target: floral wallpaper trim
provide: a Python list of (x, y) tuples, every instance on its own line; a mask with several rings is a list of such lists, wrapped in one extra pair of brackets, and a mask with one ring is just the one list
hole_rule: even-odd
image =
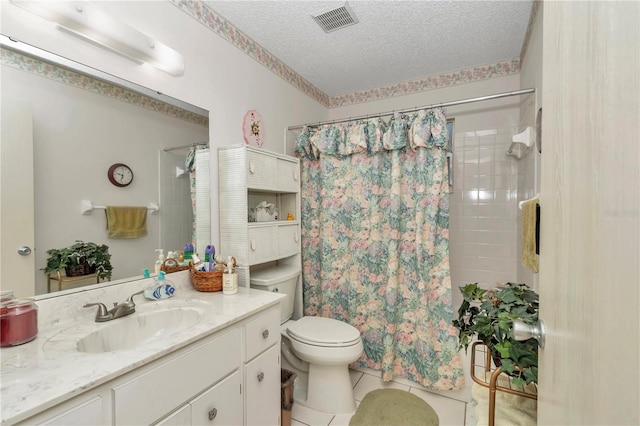
[(403, 82), (377, 88), (335, 96), (331, 98), (330, 108), (339, 107), (359, 103), (374, 101), (392, 97), (401, 96), (419, 92), (494, 78), (506, 76), (519, 73), (520, 69), (520, 60), (516, 58), (503, 61), (497, 63), (473, 67), (442, 74), (429, 76), (421, 79)]
[(209, 8), (202, 2), (198, 0), (168, 0), (176, 6), (236, 47), (286, 81), (324, 106), (329, 106), (329, 97), (319, 89), (309, 82), (280, 60), (221, 16)]
[(415, 93), (439, 88), (510, 75), (519, 73), (521, 61), (517, 58), (437, 75), (428, 76), (421, 79), (330, 97), (305, 79), (284, 63), (199, 0), (168, 0), (173, 4), (223, 38), (286, 81), (326, 107), (331, 108), (372, 101)]
[(209, 123), (208, 117), (199, 115), (132, 91), (87, 76), (69, 69), (62, 67), (7, 49), (1, 49), (1, 63), (10, 67), (35, 74), (42, 77), (115, 99), (192, 123), (201, 126), (208, 127)]

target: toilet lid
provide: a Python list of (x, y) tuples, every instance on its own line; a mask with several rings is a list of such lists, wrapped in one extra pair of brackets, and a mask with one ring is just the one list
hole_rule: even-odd
[(292, 322), (287, 325), (287, 333), (290, 337), (303, 343), (321, 346), (349, 346), (357, 343), (360, 339), (360, 332), (354, 327), (346, 323), (334, 319), (319, 317), (314, 317), (308, 316)]

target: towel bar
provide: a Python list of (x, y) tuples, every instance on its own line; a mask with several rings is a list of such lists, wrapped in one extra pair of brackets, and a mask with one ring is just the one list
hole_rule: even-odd
[[(80, 210), (81, 214), (86, 215), (92, 214), (93, 209), (106, 209), (106, 206), (93, 205), (92, 200), (82, 200), (81, 203)], [(151, 214), (156, 214), (159, 210), (159, 204), (152, 202), (147, 203), (147, 209), (151, 211)]]
[(518, 204), (519, 209), (522, 210), (523, 205), (524, 203), (535, 199), (539, 199), (539, 193), (530, 199), (520, 201)]

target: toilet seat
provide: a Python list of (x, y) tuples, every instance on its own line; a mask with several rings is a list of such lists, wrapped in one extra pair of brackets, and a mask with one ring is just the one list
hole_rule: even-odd
[(286, 333), (290, 338), (302, 343), (315, 346), (330, 347), (346, 347), (356, 345), (361, 341), (360, 332), (354, 327), (349, 324), (331, 318), (315, 317), (309, 316), (287, 323)]

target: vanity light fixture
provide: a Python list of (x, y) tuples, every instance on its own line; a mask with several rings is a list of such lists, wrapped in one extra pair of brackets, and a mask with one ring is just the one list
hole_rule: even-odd
[(37, 1), (11, 0), (11, 3), (21, 7), (43, 18), (55, 23), (62, 28), (91, 41), (139, 62), (147, 63), (174, 76), (184, 75), (184, 59), (180, 53), (130, 26), (113, 18), (101, 10), (94, 4), (81, 1)]

